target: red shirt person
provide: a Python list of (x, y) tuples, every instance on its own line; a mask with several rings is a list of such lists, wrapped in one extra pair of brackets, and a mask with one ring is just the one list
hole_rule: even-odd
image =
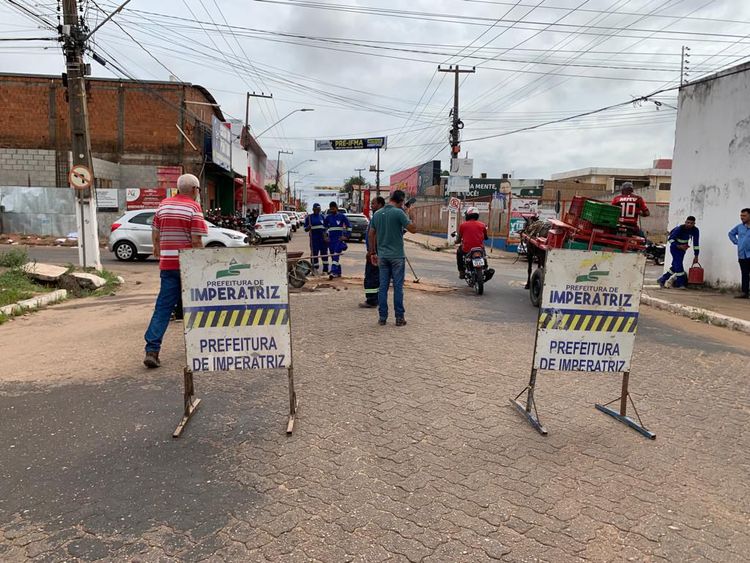
[(459, 226), (456, 241), (461, 243), (457, 251), (457, 265), (459, 272), (459, 276), (462, 280), (465, 276), (464, 255), (469, 252), (472, 248), (484, 247), (484, 241), (489, 238), (486, 225), (482, 222), (478, 220), (479, 215), (478, 211), (475, 207), (471, 207), (466, 210), (466, 221)]
[(639, 216), (648, 217), (650, 212), (643, 198), (633, 193), (633, 186), (631, 182), (624, 182), (621, 188), (621, 194), (615, 197), (611, 203), (621, 208), (621, 213), (619, 222), (633, 232), (639, 232)]
[(200, 205), (196, 200), (199, 193), (199, 179), (190, 173), (178, 177), (177, 186), (179, 193), (175, 196), (162, 201), (155, 215), (152, 227), (153, 254), (160, 259), (160, 289), (149, 326), (144, 336), (146, 341), (144, 365), (149, 368), (155, 368), (160, 366), (159, 354), (163, 338), (168, 326), (171, 315), (180, 300), (181, 294), (181, 286), (179, 266), (179, 250), (203, 247), (202, 237), (207, 236), (208, 231)]

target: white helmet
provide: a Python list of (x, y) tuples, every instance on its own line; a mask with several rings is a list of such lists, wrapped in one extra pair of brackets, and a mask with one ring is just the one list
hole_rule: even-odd
[(479, 212), (477, 208), (472, 206), (466, 209), (465, 214), (466, 216), (474, 214), (479, 214)]

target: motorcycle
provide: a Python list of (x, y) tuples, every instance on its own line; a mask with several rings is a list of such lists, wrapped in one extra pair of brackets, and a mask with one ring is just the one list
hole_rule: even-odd
[(489, 268), (485, 251), (483, 247), (473, 248), (464, 255), (465, 273), (465, 280), (468, 286), (474, 288), (476, 295), (482, 295), (484, 291), (484, 283), (492, 278), (494, 274), (494, 269)]
[(657, 244), (647, 240), (646, 245), (644, 252), (647, 259), (653, 260), (655, 265), (663, 265), (665, 261), (665, 253), (666, 249), (665, 245), (661, 244)]

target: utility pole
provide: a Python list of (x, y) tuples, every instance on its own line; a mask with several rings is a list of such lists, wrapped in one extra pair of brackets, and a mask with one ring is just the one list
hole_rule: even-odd
[(72, 169), (69, 176), (71, 188), (76, 188), (77, 195), (76, 216), (79, 241), (79, 264), (85, 268), (91, 267), (101, 270), (95, 188), (87, 107), (85, 76), (88, 72), (88, 68), (83, 59), (86, 41), (89, 36), (83, 18), (79, 17), (77, 0), (63, 0), (63, 25), (61, 29), (61, 40), (66, 61), (69, 114), (71, 137)]
[(377, 150), (377, 161), (376, 165), (371, 165), (369, 169), (370, 172), (376, 172), (376, 194), (379, 198), (380, 194), (380, 174), (383, 170), (380, 169), (380, 147)]
[(277, 154), (277, 162), (275, 178), (275, 186), (279, 191), (281, 196), (281, 191), (279, 187), (280, 165), (280, 158), (281, 154), (287, 154), (292, 155), (294, 151), (285, 151), (280, 149)]
[[(262, 91), (260, 94), (247, 92), (246, 99), (246, 107), (245, 122), (241, 137), (241, 144), (247, 154), (247, 171), (246, 184), (243, 193), (243, 208), (242, 210), (243, 216), (247, 214), (247, 194), (251, 180), (251, 172), (249, 155), (250, 147), (249, 115), (250, 99), (251, 97), (272, 99), (273, 95), (265, 95)], [(265, 175), (265, 170), (262, 174)]]
[(363, 168), (358, 168), (354, 170), (358, 173), (357, 179), (361, 181), (358, 184), (358, 208), (361, 213), (363, 209), (362, 202), (362, 185), (361, 180), (363, 180), (362, 173), (365, 169)]
[(460, 132), (464, 125), (459, 116), (459, 74), (468, 74), (476, 72), (475, 67), (462, 69), (458, 66), (449, 65), (449, 68), (438, 67), (438, 72), (454, 73), (454, 104), (451, 112), (452, 120), (452, 125), (449, 137), (451, 148), (451, 163), (458, 158), (460, 151)]

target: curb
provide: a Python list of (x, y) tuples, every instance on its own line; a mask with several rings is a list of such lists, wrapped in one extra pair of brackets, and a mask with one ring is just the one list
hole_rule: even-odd
[(750, 334), (750, 321), (730, 317), (716, 312), (701, 308), (674, 303), (642, 294), (641, 298), (641, 302), (652, 307), (674, 313), (685, 317), (712, 325), (719, 326)]
[(445, 250), (451, 249), (449, 245), (445, 244), (438, 246), (434, 246), (427, 242), (423, 242), (409, 238), (404, 237), (404, 240), (412, 244), (419, 246), (428, 250), (441, 252)]
[[(431, 251), (444, 252), (453, 250), (454, 246), (445, 244), (446, 245), (434, 246), (427, 242), (423, 242), (406, 238), (404, 238), (405, 241)], [(495, 260), (517, 260), (517, 255), (514, 253), (505, 253), (509, 255), (498, 254), (494, 254), (488, 251), (486, 253), (488, 259)], [(497, 252), (503, 252), (502, 250)]]
[(0, 313), (10, 317), (15, 314), (19, 314), (27, 310), (31, 310), (38, 309), (42, 307), (62, 300), (66, 298), (68, 293), (66, 289), (60, 289), (39, 296), (24, 300), (0, 308)]

